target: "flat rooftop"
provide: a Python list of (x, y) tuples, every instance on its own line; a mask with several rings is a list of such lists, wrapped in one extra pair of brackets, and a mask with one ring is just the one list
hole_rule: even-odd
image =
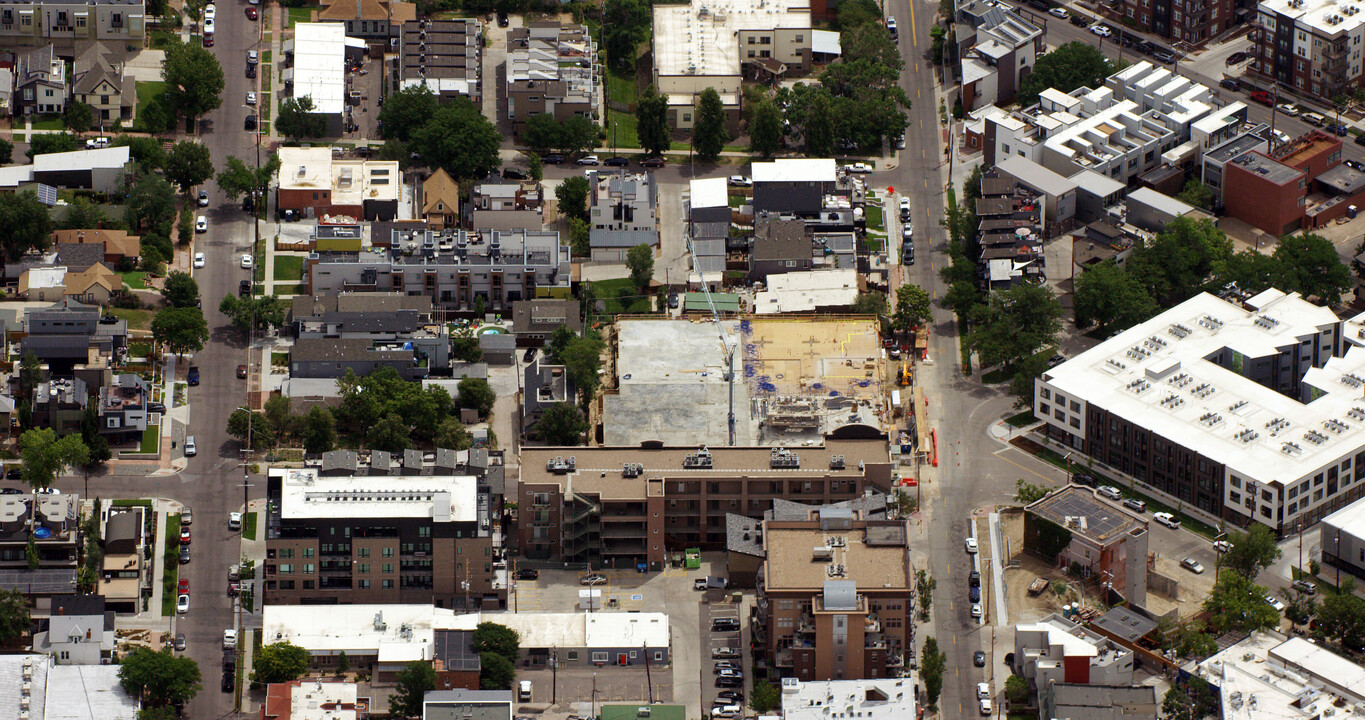
[(1251, 151), (1238, 157), (1230, 163), (1229, 167), (1235, 166), (1262, 177), (1268, 181), (1277, 185), (1285, 185), (1296, 180), (1305, 174), (1302, 171), (1262, 154), (1257, 151)]
[(1145, 527), (1146, 523), (1116, 506), (1096, 496), (1093, 490), (1081, 486), (1071, 485), (1050, 494), (1030, 505), (1026, 509), (1059, 525), (1084, 536), (1092, 542), (1104, 546), (1121, 538), (1133, 530)]
[[(873, 679), (810, 681), (803, 682), (795, 678), (784, 678), (781, 682), (782, 717), (786, 720), (828, 720), (832, 717), (853, 717), (871, 720), (901, 720), (917, 717), (913, 679)], [(842, 712), (830, 712), (835, 708), (841, 708)]]
[(808, 0), (698, 0), (693, 3), (681, 5), (655, 5), (653, 11), (655, 69), (659, 76), (739, 76), (741, 64), (740, 49), (737, 34), (740, 30), (811, 29), (810, 5)]
[(472, 476), (320, 476), (316, 468), (272, 468), (269, 476), (281, 478), (281, 518), (285, 520), (320, 518), (370, 517), (375, 518), (430, 518), (435, 522), (477, 522), (477, 480)]
[(1325, 525), (1340, 529), (1346, 533), (1358, 536), (1365, 536), (1365, 499), (1360, 499), (1341, 509), (1326, 516), (1321, 522)]
[[(1355, 34), (1365, 19), (1358, 11), (1363, 8), (1360, 3), (1342, 2), (1335, 0), (1263, 0), (1259, 5), (1260, 13), (1285, 16), (1293, 18), (1298, 26), (1310, 28), (1318, 34), (1329, 37), (1344, 34)], [(1355, 11), (1341, 12), (1346, 8), (1355, 8)]]
[(302, 22), (295, 25), (294, 37), (286, 43), (286, 50), (292, 47), (294, 60), (293, 71), (293, 97), (309, 96), (312, 100), (314, 111), (321, 114), (340, 115), (344, 110), (345, 80), (344, 66), (345, 46), (345, 27), (342, 23), (324, 22), (320, 23)]
[(1302, 380), (1318, 397), (1310, 403), (1300, 402), (1206, 359), (1226, 349), (1248, 358), (1265, 357), (1339, 322), (1331, 310), (1271, 289), (1238, 305), (1204, 293), (1114, 337), (1044, 373), (1043, 381), (1062, 393), (1099, 406), (1184, 447), (1191, 447), (1241, 477), (1279, 486), (1292, 483), (1314, 468), (1321, 468), (1365, 445), (1365, 418), (1365, 400), (1360, 399), (1365, 380), (1365, 348), (1349, 347), (1347, 353), (1305, 373)]
[[(868, 531), (858, 527), (848, 530), (826, 530), (819, 527), (783, 527), (783, 522), (767, 522), (765, 526), (764, 542), (767, 553), (766, 572), (766, 587), (771, 591), (800, 589), (816, 592), (830, 579), (847, 579), (856, 582), (860, 589), (906, 589), (912, 585), (908, 567), (908, 547), (905, 543), (877, 545), (866, 542)], [(828, 571), (831, 565), (844, 567), (843, 576), (831, 576)]]
[[(1272, 632), (1256, 632), (1240, 642), (1230, 646), (1193, 667), (1195, 673), (1220, 688), (1224, 718), (1231, 720), (1273, 720), (1322, 718), (1325, 710), (1333, 707), (1338, 697), (1330, 686), (1324, 686), (1321, 677), (1306, 676), (1301, 669), (1292, 665), (1288, 667), (1276, 657), (1277, 650), (1288, 647), (1291, 651), (1299, 645), (1289, 645), (1295, 640), (1306, 645), (1312, 645), (1298, 638), (1286, 642), (1285, 636)], [(1359, 666), (1344, 658), (1319, 647), (1334, 663), (1331, 676), (1334, 684), (1340, 676), (1358, 678), (1362, 671)], [(1342, 699), (1348, 703), (1358, 702), (1360, 698), (1342, 694)]]

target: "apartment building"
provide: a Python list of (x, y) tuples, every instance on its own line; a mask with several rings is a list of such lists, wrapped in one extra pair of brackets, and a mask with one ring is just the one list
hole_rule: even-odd
[(988, 104), (1007, 104), (1012, 101), (1024, 79), (1032, 72), (1037, 58), (1044, 53), (1042, 29), (1022, 18), (1019, 14), (1004, 6), (973, 2), (959, 10), (958, 35), (963, 107), (969, 111)]
[(669, 98), (668, 123), (677, 130), (692, 128), (701, 92), (711, 87), (719, 94), (732, 133), (737, 129), (741, 110), (741, 87), (743, 80), (773, 80), (790, 74), (802, 74), (810, 71), (813, 35), (810, 3), (799, 0), (700, 0), (686, 4), (660, 4), (653, 7), (654, 85)]
[(505, 571), (494, 567), (494, 547), (501, 545), (489, 493), (480, 491), (478, 480), (471, 475), (404, 475), (374, 476), (323, 475), (318, 468), (272, 468), (266, 486), (271, 505), (266, 521), (265, 604), (296, 604), (428, 603), (449, 608), (504, 607), (506, 595)]
[(912, 638), (914, 574), (909, 561), (908, 524), (906, 520), (865, 520), (846, 507), (812, 509), (807, 519), (794, 521), (765, 520), (761, 539), (767, 557), (758, 577), (755, 641), (765, 645), (770, 663), (783, 674), (803, 681), (897, 677)]
[[(818, 215), (825, 206), (827, 197), (837, 193), (840, 185), (837, 162), (833, 159), (788, 159), (751, 163), (751, 173), (753, 184), (752, 200), (755, 211), (776, 214), (792, 214), (808, 217)], [(724, 189), (723, 183), (710, 186), (700, 185), (703, 181), (694, 181), (693, 189), (694, 211), (710, 205), (697, 205), (696, 201), (705, 199), (707, 188)], [(729, 222), (728, 205), (722, 205), (725, 222)]]
[(507, 118), (513, 125), (514, 132), (520, 133), (529, 117), (540, 114), (551, 114), (560, 121), (576, 116), (586, 117), (598, 123), (601, 112), (601, 90), (602, 72), (597, 56), (597, 44), (586, 27), (539, 21), (508, 30), (507, 38), (506, 74), (507, 92)]
[(423, 84), (442, 100), (451, 100), (462, 96), (471, 99), (476, 105), (482, 103), (481, 65), (483, 36), (478, 21), (464, 18), (445, 20), (425, 19), (404, 24), (400, 38), (399, 71), (400, 85), (404, 88)]
[(1021, 282), (1036, 282), (1046, 278), (1046, 264), (1042, 241), (1042, 222), (1044, 203), (1039, 195), (997, 167), (983, 174), (981, 185), (982, 197), (978, 198), (976, 210), (979, 219), (977, 243), (980, 253), (978, 260), (978, 274), (982, 286), (991, 291), (1006, 289)]
[(624, 262), (629, 248), (642, 244), (655, 248), (659, 243), (657, 216), (657, 187), (651, 173), (630, 173), (623, 170), (616, 172), (600, 171), (589, 176), (590, 189), (588, 200), (591, 256), (594, 262)]
[(1155, 34), (1173, 41), (1179, 41), (1199, 46), (1230, 29), (1238, 22), (1237, 17), (1238, 2), (1234, 0), (1122, 0), (1118, 9), (1125, 19), (1125, 23), (1141, 31)]
[[(66, 80), (66, 62), (56, 54), (54, 45), (49, 44), (18, 55), (14, 72), (13, 116), (22, 116), (40, 114), (59, 114), (64, 112), (68, 94)], [(0, 17), (9, 17), (10, 9), (0, 7)], [(0, 28), (7, 27), (8, 23), (0, 23)]]
[(530, 182), (523, 183), (509, 182), (491, 182), (478, 184), (473, 187), (468, 205), (468, 218), (467, 229), (479, 231), (487, 230), (510, 231), (526, 229), (533, 230), (539, 229), (544, 225), (543, 210), (544, 189), (541, 184)]
[[(360, 341), (371, 349), (405, 352), (408, 359), (427, 371), (450, 367), (449, 334), (447, 326), (432, 320), (432, 300), (428, 296), (373, 292), (343, 292), (313, 296), (294, 296), (289, 321), (299, 342), (329, 340)], [(341, 376), (344, 371), (336, 375), (323, 374), (322, 377)], [(309, 378), (316, 375), (295, 375)]]
[(1322, 222), (1312, 217), (1319, 202), (1309, 203), (1315, 178), (1340, 164), (1342, 159), (1342, 144), (1339, 138), (1320, 131), (1314, 131), (1278, 147), (1268, 154), (1252, 149), (1225, 164), (1223, 182), (1225, 186), (1224, 207), (1226, 214), (1246, 222), (1274, 236), (1290, 233), (1306, 225), (1318, 226)]
[[(0, 495), (0, 568), (7, 574), (3, 586), (8, 589), (24, 589), (23, 580), (14, 578), (14, 573), (26, 570), (37, 571), (46, 570), (69, 571), (73, 588), (65, 592), (74, 592), (74, 581), (80, 543), (79, 517), (80, 497), (75, 494), (26, 494)], [(37, 567), (32, 567), (27, 556), (30, 542), (36, 550)]]
[(1361, 44), (1365, 35), (1365, 16), (1360, 14), (1361, 6), (1353, 2), (1336, 2), (1332, 0), (1263, 0), (1257, 7), (1257, 22), (1252, 31), (1255, 53), (1247, 74), (1267, 82), (1293, 87), (1296, 92), (1328, 101), (1343, 94), (1349, 95), (1362, 84)]
[(16, 1), (0, 3), (0, 36), (8, 43), (41, 43), (51, 40), (62, 41), (66, 48), (78, 41), (103, 40), (138, 43), (144, 38), (145, 9), (143, 0), (57, 0), (53, 2)]
[(583, 562), (605, 567), (634, 567), (639, 562), (661, 569), (668, 553), (692, 547), (722, 551), (726, 546), (726, 513), (736, 513), (760, 519), (777, 498), (816, 503), (835, 502), (861, 496), (866, 487), (888, 492), (894, 479), (884, 439), (856, 440), (826, 438), (823, 445), (797, 448), (745, 447), (694, 448), (660, 447), (523, 448), (519, 503), (519, 546), (528, 558)]
[(1357, 346), (1362, 317), (1343, 322), (1328, 309), (1273, 289), (1238, 303), (1203, 293), (1045, 372), (1035, 384), (1034, 410), (1051, 440), (1086, 455), (1100, 468), (1125, 475), (1159, 496), (1240, 527), (1257, 521), (1281, 534), (1309, 526), (1365, 494), (1365, 404), (1359, 400), (1365, 384), (1365, 350)]
[(371, 48), (378, 46), (381, 53), (389, 42), (398, 37), (405, 24), (414, 22), (416, 15), (416, 3), (397, 0), (334, 0), (317, 15), (320, 21), (345, 23), (345, 36), (369, 41)]
[(1041, 690), (1053, 683), (1108, 686), (1129, 686), (1133, 685), (1134, 655), (1132, 651), (1069, 620), (1054, 614), (1038, 622), (1015, 625), (1013, 671)]
[(1072, 567), (1077, 564), (1088, 577), (1100, 578), (1127, 601), (1142, 606), (1146, 604), (1148, 541), (1147, 522), (1096, 496), (1092, 489), (1071, 484), (1025, 507), (1024, 536), (1025, 549), (1041, 555), (1040, 537), (1047, 537), (1043, 527), (1064, 527), (1071, 535), (1071, 541), (1054, 556), (1043, 558), (1058, 567)]
[(280, 210), (294, 210), (307, 217), (344, 216), (353, 220), (386, 221), (395, 219), (401, 190), (402, 178), (397, 161), (367, 160), (334, 158), (330, 147), (283, 147), (278, 150), (281, 166), (278, 176), (277, 205)]
[(325, 252), (309, 254), (306, 278), (310, 293), (316, 295), (345, 291), (388, 292), (429, 296), (439, 309), (472, 311), (480, 298), (486, 310), (509, 313), (516, 301), (545, 297), (568, 297), (570, 249), (561, 243), (558, 232), (535, 230), (473, 232), (449, 229), (438, 232), (429, 230), (423, 221), (374, 225), (372, 248), (357, 253)]

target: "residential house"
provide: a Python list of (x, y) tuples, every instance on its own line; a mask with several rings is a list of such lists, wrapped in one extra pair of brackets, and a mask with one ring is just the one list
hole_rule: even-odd
[(1038, 622), (1016, 624), (1012, 670), (1040, 690), (1054, 683), (1108, 686), (1129, 686), (1133, 685), (1134, 652), (1069, 620), (1054, 614)]
[(806, 234), (804, 221), (796, 218), (764, 214), (756, 215), (754, 239), (751, 252), (749, 278), (755, 282), (766, 281), (769, 275), (812, 270), (813, 262), (813, 251), (810, 237)]
[[(120, 121), (127, 123), (133, 119), (137, 99), (132, 84), (125, 85), (122, 63), (116, 65), (110, 61), (102, 43), (95, 42), (76, 58), (73, 67), (73, 80), (72, 95), (75, 100), (90, 106), (94, 114), (95, 125), (101, 129)], [(129, 91), (125, 96), (125, 86)]]
[(523, 435), (532, 433), (545, 410), (558, 403), (576, 404), (577, 391), (563, 365), (554, 364), (542, 355), (537, 355), (535, 359), (525, 367), (522, 395), (522, 410), (521, 431)]
[(540, 229), (543, 225), (543, 186), (536, 183), (519, 183), (496, 181), (474, 185), (468, 207), (467, 229), (509, 231), (525, 229)]
[(66, 296), (66, 288), (65, 277), (68, 269), (64, 267), (34, 267), (26, 270), (20, 275), (18, 285), (18, 294), (26, 300), (35, 301), (56, 301)]
[[(1038, 58), (1044, 53), (1043, 33), (1041, 28), (1026, 20), (1009, 7), (981, 2), (972, 2), (958, 9), (958, 21), (962, 88), (962, 105), (969, 111), (985, 105), (1004, 105), (1013, 100), (1024, 80), (1032, 71)], [(963, 33), (964, 28), (971, 28), (971, 32)]]
[(368, 341), (376, 348), (409, 350), (430, 369), (444, 369), (450, 366), (450, 340), (446, 326), (432, 320), (432, 298), (422, 295), (403, 295), (396, 293), (381, 293), (344, 292), (318, 296), (295, 296), (288, 319), (298, 340), (328, 339), (347, 340), (358, 339)]
[[(60, 114), (64, 112), (68, 94), (66, 83), (66, 65), (64, 60), (57, 56), (53, 45), (49, 44), (18, 55), (15, 66), (14, 116), (25, 116), (39, 114)], [(0, 8), (0, 28), (8, 28), (17, 8)], [(31, 5), (27, 19), (31, 27), (33, 19)]]
[(153, 576), (153, 560), (147, 546), (155, 544), (149, 520), (151, 509), (143, 506), (111, 507), (105, 517), (101, 534), (104, 539), (103, 556), (98, 592), (105, 600), (107, 608), (123, 614), (141, 613), (143, 592), (150, 593)]
[(112, 269), (117, 269), (126, 261), (136, 261), (140, 256), (140, 237), (127, 234), (124, 230), (86, 228), (88, 229), (75, 229), (55, 230), (52, 234), (53, 245), (59, 248), (64, 244), (87, 244), (103, 246), (103, 262)]
[(373, 48), (377, 48), (381, 53), (388, 49), (389, 43), (396, 39), (404, 26), (416, 20), (416, 4), (399, 0), (334, 0), (318, 14), (318, 21), (345, 23), (345, 37), (363, 39)]
[(102, 264), (97, 262), (83, 271), (68, 270), (64, 277), (65, 289), (65, 296), (86, 304), (105, 306), (109, 303), (111, 295), (122, 287), (122, 282), (118, 275)]
[(623, 170), (618, 172), (598, 171), (589, 177), (590, 188), (588, 199), (590, 242), (594, 262), (624, 262), (630, 248), (642, 244), (654, 249), (659, 243), (657, 220), (657, 188), (650, 173), (628, 173)]
[(51, 616), (38, 622), (39, 630), (33, 635), (32, 650), (49, 655), (59, 664), (86, 665), (110, 664), (115, 647), (114, 612), (105, 610), (105, 598), (99, 595), (63, 595), (51, 597)]
[(825, 197), (836, 192), (838, 181), (837, 163), (832, 159), (778, 159), (768, 162), (756, 162), (751, 164), (753, 206), (755, 213), (793, 213), (800, 216), (811, 217), (818, 215), (825, 206)]
[(24, 320), (26, 334), (20, 341), (20, 354), (35, 353), (58, 374), (69, 371), (72, 365), (89, 362), (93, 353), (99, 357), (110, 358), (127, 344), (127, 321), (101, 322), (100, 308), (65, 299), (45, 309), (31, 310), (25, 313)]
[(56, 187), (110, 194), (117, 192), (123, 187), (131, 174), (131, 153), (127, 146), (113, 147), (36, 155), (33, 160), (33, 180)]
[(435, 172), (423, 182), (423, 215), (431, 229), (440, 229), (457, 227), (459, 220), (459, 212), (462, 202), (461, 194), (458, 183), (442, 168), (438, 168)]
[(516, 337), (518, 347), (542, 347), (560, 327), (565, 327), (577, 334), (582, 332), (583, 324), (580, 305), (577, 301), (569, 299), (547, 299), (524, 300), (513, 303), (513, 333)]
[(99, 403), (100, 433), (109, 437), (111, 444), (140, 441), (148, 425), (149, 414), (147, 406), (151, 398), (151, 387), (148, 381), (133, 373), (114, 374), (110, 383), (99, 389)]

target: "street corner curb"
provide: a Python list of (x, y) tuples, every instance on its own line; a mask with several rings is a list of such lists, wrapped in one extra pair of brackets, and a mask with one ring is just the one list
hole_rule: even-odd
[(998, 420), (989, 426), (988, 430), (990, 435), (997, 440), (1002, 440), (1006, 438), (1010, 435), (1010, 426), (1003, 420)]

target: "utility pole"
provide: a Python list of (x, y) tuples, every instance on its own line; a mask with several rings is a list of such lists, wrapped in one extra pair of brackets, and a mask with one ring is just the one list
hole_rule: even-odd
[(653, 704), (654, 700), (654, 696), (652, 686), (652, 678), (650, 661), (647, 642), (642, 645), (642, 651), (644, 655), (646, 673), (649, 699), (649, 703)]
[(597, 718), (596, 707), (596, 697), (597, 693), (596, 680), (596, 672), (594, 672), (592, 678), (591, 710), (592, 718)]
[(549, 660), (552, 672), (552, 705), (557, 703), (557, 669), (558, 663), (557, 646), (552, 646)]

